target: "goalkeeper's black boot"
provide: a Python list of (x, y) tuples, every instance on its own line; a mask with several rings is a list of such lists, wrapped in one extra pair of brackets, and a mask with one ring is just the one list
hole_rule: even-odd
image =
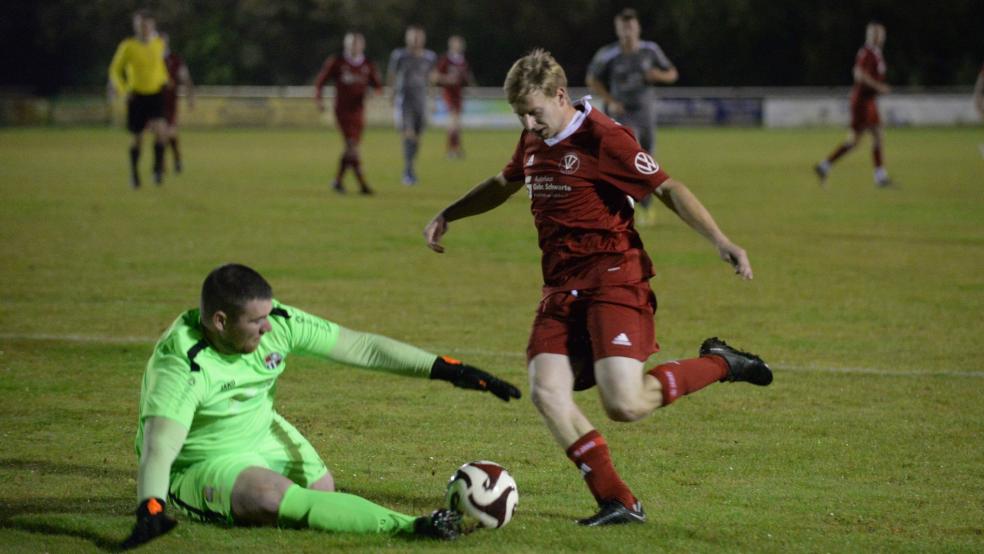
[(702, 344), (699, 351), (700, 356), (716, 355), (722, 357), (727, 363), (729, 368), (727, 376), (721, 380), (731, 382), (742, 381), (761, 386), (769, 385), (773, 380), (773, 373), (767, 364), (757, 355), (735, 349), (722, 340), (716, 337), (712, 337), (705, 340)]
[(420, 536), (444, 540), (453, 540), (458, 538), (461, 534), (461, 515), (456, 511), (445, 509), (438, 509), (428, 516), (418, 517), (414, 523), (414, 534)]
[(631, 523), (644, 523), (647, 518), (640, 502), (637, 501), (632, 508), (625, 507), (619, 500), (610, 500), (602, 503), (599, 511), (594, 515), (588, 518), (578, 520), (578, 524), (585, 526), (592, 526), (613, 525)]

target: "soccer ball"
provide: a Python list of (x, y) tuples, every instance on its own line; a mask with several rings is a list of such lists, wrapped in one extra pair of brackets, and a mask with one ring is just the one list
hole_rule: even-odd
[(476, 519), (483, 526), (489, 528), (500, 528), (507, 524), (511, 519), (518, 503), (518, 489), (515, 481), (505, 468), (495, 462), (487, 461), (476, 461), (463, 464), (449, 479), (446, 498), (449, 508)]

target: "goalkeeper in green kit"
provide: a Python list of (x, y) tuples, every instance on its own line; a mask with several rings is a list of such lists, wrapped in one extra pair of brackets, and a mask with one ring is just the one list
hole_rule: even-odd
[(177, 522), (167, 513), (176, 510), (201, 521), (247, 525), (274, 525), (334, 532), (409, 534), (452, 540), (460, 533), (460, 515), (442, 508), (421, 518), (389, 510), (358, 496), (335, 492), (334, 480), (318, 454), (303, 435), (273, 409), (276, 383), (291, 353), (313, 355), (354, 366), (448, 381), (457, 387), (487, 391), (506, 401), (521, 397), (518, 388), (484, 371), (382, 336), (354, 331), (274, 300), (270, 285), (254, 269), (231, 263), (213, 270), (203, 283), (200, 308), (187, 311), (176, 320), (158, 342), (143, 376), (136, 443), (139, 458), (137, 523), (122, 548), (135, 548), (171, 530)]

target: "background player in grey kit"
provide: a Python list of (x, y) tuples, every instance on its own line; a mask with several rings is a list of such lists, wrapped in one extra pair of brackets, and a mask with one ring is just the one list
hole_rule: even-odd
[[(587, 85), (604, 103), (606, 113), (616, 121), (632, 130), (643, 149), (653, 154), (656, 98), (651, 85), (675, 83), (678, 78), (678, 71), (656, 42), (640, 40), (640, 24), (635, 10), (628, 8), (621, 11), (614, 19), (617, 41), (599, 49), (590, 63), (587, 73)], [(652, 217), (649, 208), (652, 204), (651, 194), (642, 201), (643, 209), (637, 211), (636, 221), (641, 224), (651, 223)]]
[(387, 85), (393, 89), (398, 125), (402, 132), (405, 166), (402, 180), (404, 185), (416, 185), (417, 179), (413, 164), (418, 150), (420, 135), (425, 127), (427, 104), (427, 93), (432, 71), (437, 61), (437, 56), (435, 52), (425, 49), (426, 37), (424, 29), (418, 25), (410, 25), (405, 32), (405, 47), (394, 50), (391, 55), (387, 72)]

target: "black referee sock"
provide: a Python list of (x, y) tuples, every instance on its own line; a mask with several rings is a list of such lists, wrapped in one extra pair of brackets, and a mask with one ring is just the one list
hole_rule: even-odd
[(131, 186), (135, 188), (140, 187), (140, 182), (138, 170), (138, 165), (140, 154), (140, 148), (137, 146), (131, 146), (129, 149), (129, 153), (131, 173)]
[(165, 145), (163, 142), (155, 142), (154, 147), (154, 168), (153, 170), (156, 175), (161, 175), (163, 172)]

